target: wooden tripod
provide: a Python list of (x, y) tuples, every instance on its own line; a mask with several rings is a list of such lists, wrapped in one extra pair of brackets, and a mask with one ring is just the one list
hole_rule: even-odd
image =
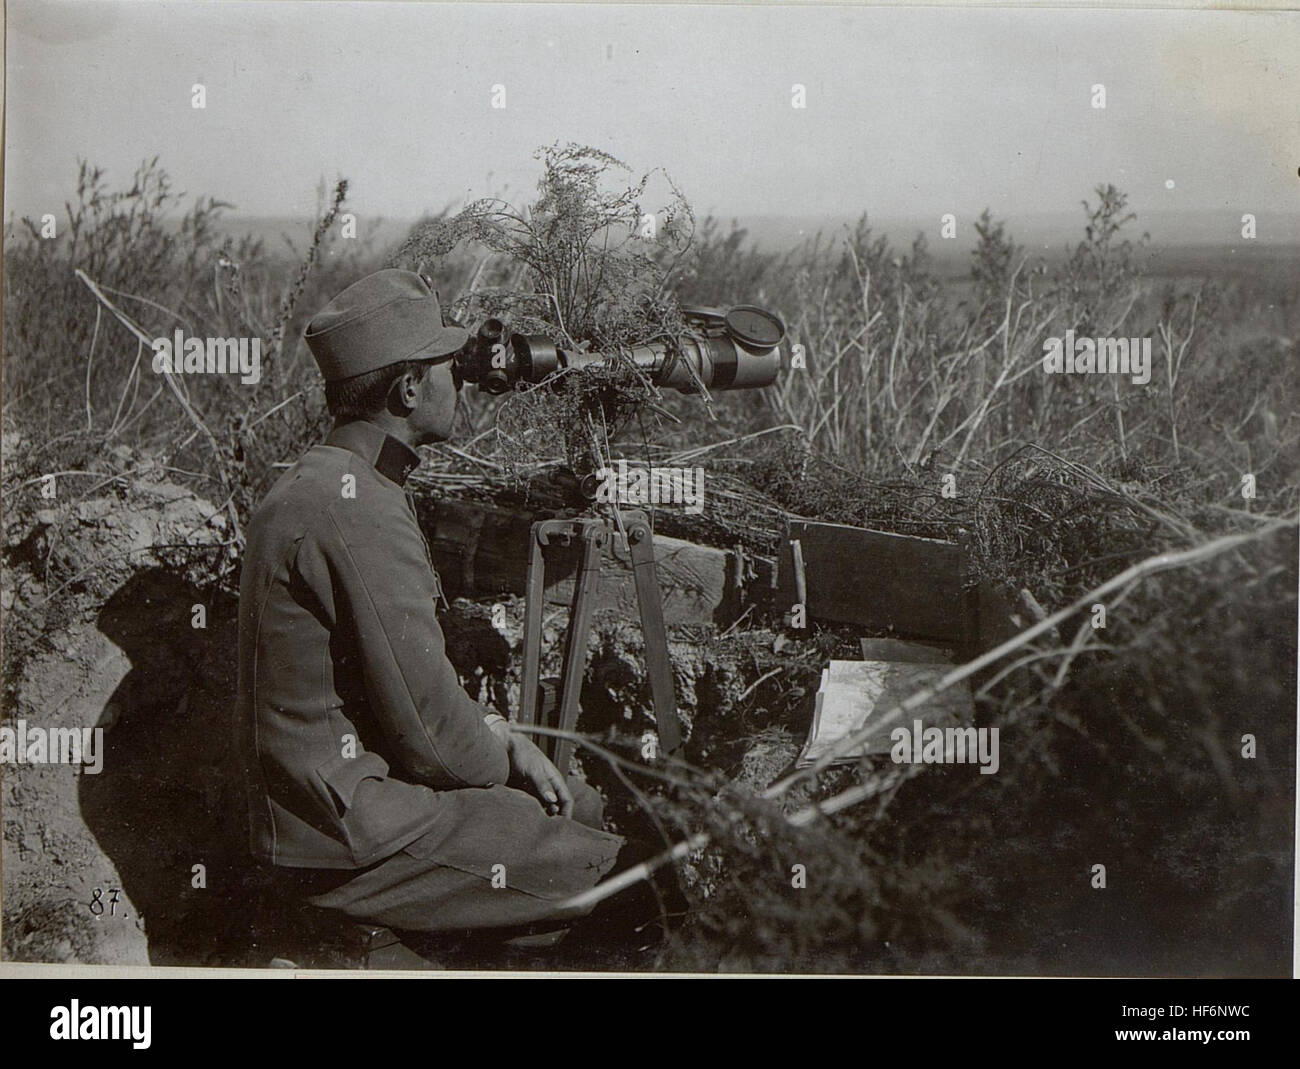
[[(557, 727), (568, 732), (575, 730), (591, 625), (599, 587), (602, 550), (617, 536), (609, 520), (590, 518), (540, 520), (532, 525), (527, 579), (520, 723)], [(620, 512), (632, 564), (645, 647), (645, 656), (661, 750), (671, 755), (681, 747), (681, 733), (663, 615), (662, 597), (656, 574), (652, 529), (647, 515), (639, 509)], [(545, 548), (553, 544), (565, 545), (580, 544), (581, 556), (570, 611), (562, 671), (558, 686), (540, 680), (542, 616), (545, 588)], [(537, 743), (564, 775), (573, 745), (570, 740), (542, 736)]]

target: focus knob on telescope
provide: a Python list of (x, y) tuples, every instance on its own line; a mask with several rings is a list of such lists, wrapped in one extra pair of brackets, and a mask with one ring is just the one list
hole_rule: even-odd
[(494, 395), (502, 394), (511, 388), (511, 381), (505, 369), (494, 369), (486, 374), (480, 384), (480, 388), (487, 393)]

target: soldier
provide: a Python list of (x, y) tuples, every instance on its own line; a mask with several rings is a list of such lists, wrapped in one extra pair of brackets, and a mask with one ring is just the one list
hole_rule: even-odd
[(611, 870), (624, 840), (601, 830), (602, 803), (597, 793), (577, 778), (565, 778), (526, 736), (467, 696), (447, 658), (434, 604), (442, 592), (405, 481), (420, 460), (414, 447), (449, 437), (460, 383), (452, 358), (468, 339), (463, 328), (445, 325), (437, 297), (418, 273), (384, 269), (340, 292), (309, 324), (305, 337), (323, 375), (334, 429), (279, 479), (251, 520), (241, 577), (239, 619), (239, 699), (245, 746), (252, 853), (274, 865), (309, 870), (307, 901), (362, 921), (422, 932), (519, 926), (555, 917), (556, 902), (589, 888)]

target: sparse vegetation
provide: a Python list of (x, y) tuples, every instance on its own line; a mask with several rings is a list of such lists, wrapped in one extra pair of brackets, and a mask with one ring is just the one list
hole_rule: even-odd
[[(1080, 615), (976, 681), (978, 719), (1004, 731), (1004, 772), (987, 780), (948, 767), (892, 778), (887, 765), (835, 770), (777, 799), (757, 795), (806, 728), (824, 659), (854, 655), (849, 631), (818, 630), (792, 643), (757, 615), (730, 635), (698, 635), (677, 671), (691, 684), (692, 770), (650, 782), (631, 769), (599, 773), (624, 822), (675, 840), (705, 829), (713, 841), (683, 868), (693, 910), (658, 964), (693, 969), (1009, 972), (1287, 972), (1289, 953), (1300, 436), (1295, 341), (1300, 318), (1295, 277), (1237, 278), (1229, 268), (1160, 281), (1148, 273), (1124, 194), (1105, 184), (1085, 206), (1083, 239), (1064, 258), (1034, 258), (986, 211), (966, 280), (949, 284), (923, 238), (901, 251), (866, 224), (778, 253), (756, 252), (743, 230), (696, 218), (671, 181), (650, 241), (640, 235), (655, 174), (629, 181), (620, 162), (592, 148), (544, 148), (537, 198), (526, 208), (489, 200), (417, 225), (397, 250), (343, 247), (337, 232), (347, 184), (325, 196), (306, 251), (292, 259), (222, 235), (223, 202), (177, 195), (155, 159), (118, 192), (87, 164), (56, 241), (26, 223), (6, 229), (4, 316), (4, 650), (7, 711), (16, 708), (25, 664), (103, 608), (96, 563), (68, 554), (89, 501), (137, 499), (139, 484), (186, 486), (229, 523), (195, 546), (148, 546), (148, 566), (182, 570), (215, 598), (232, 593), (242, 524), (274, 478), (327, 426), (319, 382), (299, 339), (308, 314), (362, 272), (390, 264), (428, 269), (464, 323), (503, 314), (519, 329), (615, 350), (683, 332), (682, 307), (756, 302), (781, 313), (809, 368), (712, 404), (662, 392), (619, 367), (559, 396), (523, 391), (502, 403), (466, 396), (466, 439), (431, 454), (420, 484), (424, 494), (513, 494), (550, 465), (619, 454), (708, 463), (710, 504), (700, 521), (664, 516), (660, 529), (772, 556), (783, 512), (924, 536), (971, 532), (978, 572), (1060, 609), (1138, 561), (1251, 531), (1259, 538), (1192, 566), (1135, 580), (1114, 597), (1104, 632)], [(261, 336), (270, 355), (257, 387), (197, 376), (179, 401), (149, 369), (149, 352), (113, 308), (148, 334)], [(1153, 338), (1152, 381), (1041, 374), (1043, 338), (1064, 333)], [(592, 664), (583, 729), (624, 731), (623, 710), (645, 700), (641, 680), (614, 671), (624, 652), (612, 632)], [(39, 945), (47, 928), (81, 954), (80, 928), (45, 912), (12, 918), (6, 883), (6, 957), (73, 953)], [(864, 802), (797, 828), (784, 819), (796, 806), (865, 783)], [(1114, 875), (1105, 899), (1088, 888), (1088, 867), (1103, 859)], [(57, 502), (41, 498), (41, 478), (59, 472)], [(807, 865), (807, 889), (791, 890), (791, 865)], [(1256, 736), (1258, 757), (1241, 759), (1241, 735)], [(73, 273), (79, 269), (102, 289), (102, 301)], [(941, 476), (954, 476), (957, 496), (942, 496)]]

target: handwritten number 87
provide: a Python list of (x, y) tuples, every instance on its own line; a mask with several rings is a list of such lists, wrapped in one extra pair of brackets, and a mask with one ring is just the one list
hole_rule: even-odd
[[(104, 892), (103, 888), (95, 888), (92, 894), (92, 899), (89, 904), (89, 908), (92, 914), (97, 917), (103, 915), (105, 909), (103, 897)], [(110, 916), (116, 916), (116, 906), (119, 902), (120, 888), (109, 888), (108, 891), (111, 896), (109, 910)]]

